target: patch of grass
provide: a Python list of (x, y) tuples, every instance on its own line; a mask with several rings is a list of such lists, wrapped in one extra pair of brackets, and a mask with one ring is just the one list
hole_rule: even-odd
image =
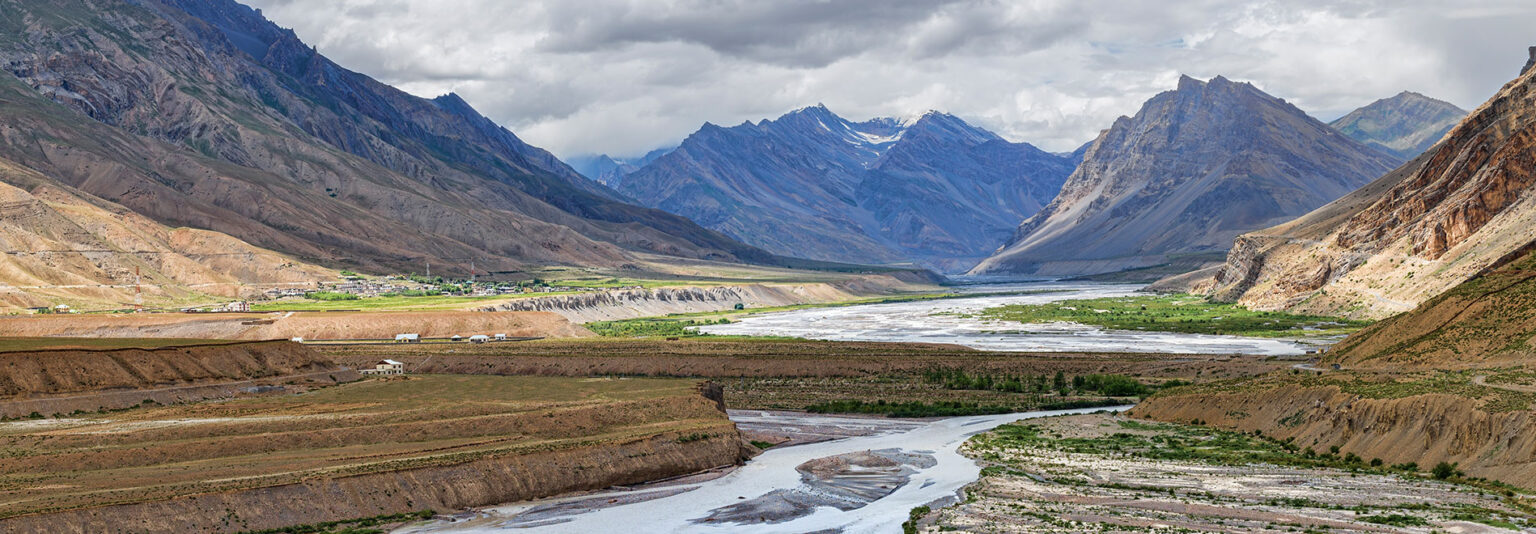
[(365, 518), (327, 522), (253, 531), (246, 531), (241, 534), (383, 534), (384, 530), (371, 527), (395, 523), (430, 519), (436, 514), (429, 510), (423, 510), (418, 512), (382, 515)]
[(1013, 408), (1006, 406), (959, 402), (939, 402), (935, 403), (913, 402), (889, 403), (884, 401), (868, 402), (857, 400), (843, 400), (816, 404), (806, 407), (806, 412), (822, 414), (866, 414), (910, 418), (1001, 414), (1015, 412)]
[(1263, 337), (1333, 336), (1351, 333), (1370, 324), (1366, 321), (1273, 312), (1253, 311), (1234, 304), (1213, 302), (1202, 297), (1190, 295), (1141, 296), (1075, 300), (1029, 305), (1012, 305), (989, 308), (975, 315), (980, 318), (1032, 324), (1056, 322), (1069, 322), (1120, 330), (1161, 331), (1200, 334), (1218, 334)]
[(586, 323), (584, 326), (598, 335), (612, 337), (689, 337), (706, 335), (698, 332), (692, 328), (699, 326), (730, 323), (730, 319), (722, 318), (715, 320), (689, 320), (649, 318), (611, 321), (601, 321)]
[(1017, 405), (987, 404), (974, 402), (954, 401), (927, 402), (917, 401), (900, 402), (849, 400), (840, 400), (818, 403), (805, 407), (806, 412), (824, 414), (864, 414), (903, 418), (946, 417), (1001, 414), (1033, 410), (1060, 410), (1104, 407), (1126, 405), (1127, 401), (1115, 399), (1070, 399), (1043, 403), (1038, 397)]
[(1404, 514), (1380, 514), (1376, 515), (1364, 516), (1357, 518), (1366, 522), (1400, 527), (1421, 526), (1428, 526), (1429, 522), (1422, 518)]

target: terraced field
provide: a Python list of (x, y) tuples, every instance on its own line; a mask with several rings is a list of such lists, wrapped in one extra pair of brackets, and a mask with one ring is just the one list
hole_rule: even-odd
[[(151, 406), (100, 415), (0, 423), (0, 449), (13, 460), (0, 463), (0, 531), (18, 527), (5, 518), (112, 504), (138, 503), (214, 493), (227, 495), (245, 490), (408, 470), (421, 478), (422, 470), (485, 460), (640, 442), (657, 438), (717, 442), (732, 454), (722, 464), (733, 459), (740, 440), (716, 402), (701, 395), (695, 380), (427, 375), (368, 380), (299, 394), (165, 407)], [(413, 507), (377, 512), (398, 513), (434, 506), (433, 499), (416, 494)], [(263, 525), (259, 510), (241, 510), (252, 527)], [(567, 491), (584, 478), (572, 477), (554, 489)], [(514, 485), (524, 489), (538, 486), (539, 480), (516, 480)], [(529, 498), (523, 494), (489, 496), (495, 499)], [(665, 467), (668, 459), (656, 457), (657, 470)], [(458, 507), (475, 504), (447, 500)], [(687, 466), (690, 471), (714, 466)]]

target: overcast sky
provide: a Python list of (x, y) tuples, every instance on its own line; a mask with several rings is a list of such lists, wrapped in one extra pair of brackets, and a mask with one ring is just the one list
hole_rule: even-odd
[(1536, 3), (1529, 0), (1457, 1), (1394, 0), (1245, 2), (1230, 0), (1158, 1), (998, 0), (244, 0), (342, 65), (426, 98), (453, 91), (527, 141), (566, 157), (597, 152), (626, 157), (679, 142), (706, 121), (726, 125), (772, 117), (819, 101), (847, 119), (910, 115), (930, 109), (945, 110), (1015, 141), (1027, 141), (1048, 150), (1067, 151), (1091, 139), (1117, 116), (1133, 114), (1146, 98), (1173, 87), (1180, 73), (1203, 79), (1219, 75), (1252, 83), (1326, 121), (1401, 90), (1417, 91), (1472, 110), (1516, 75), (1536, 37)]

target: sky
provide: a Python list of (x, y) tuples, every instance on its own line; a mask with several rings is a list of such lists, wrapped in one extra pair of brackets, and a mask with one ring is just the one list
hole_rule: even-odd
[(1260, 1), (1220, 0), (418, 0), (245, 0), (338, 63), (425, 98), (453, 92), (528, 142), (565, 157), (603, 153), (623, 158), (678, 143), (706, 122), (727, 125), (773, 117), (819, 102), (848, 119), (915, 115), (931, 109), (949, 112), (1006, 138), (1064, 152), (1091, 140), (1117, 117), (1134, 114), (1147, 98), (1174, 87), (1180, 74), (1247, 81), (1326, 122), (1373, 101), (1410, 89), (1472, 110), (1517, 74), (1536, 38), (1536, 1), (1320, 0)]

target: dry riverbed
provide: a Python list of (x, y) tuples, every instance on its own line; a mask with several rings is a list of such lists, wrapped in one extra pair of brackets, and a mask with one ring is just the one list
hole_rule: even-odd
[(929, 514), (917, 524), (920, 532), (962, 531), (1012, 533), (1047, 532), (1445, 532), (1460, 533), (1536, 531), (1529, 515), (1529, 496), (1494, 485), (1464, 485), (1439, 481), (1414, 470), (1370, 465), (1370, 459), (1341, 459), (1324, 454), (1313, 456), (1261, 438), (1195, 426), (1149, 423), (1107, 413), (1036, 420), (1005, 426), (970, 440), (961, 451), (988, 464), (980, 481), (968, 489), (964, 503)]

